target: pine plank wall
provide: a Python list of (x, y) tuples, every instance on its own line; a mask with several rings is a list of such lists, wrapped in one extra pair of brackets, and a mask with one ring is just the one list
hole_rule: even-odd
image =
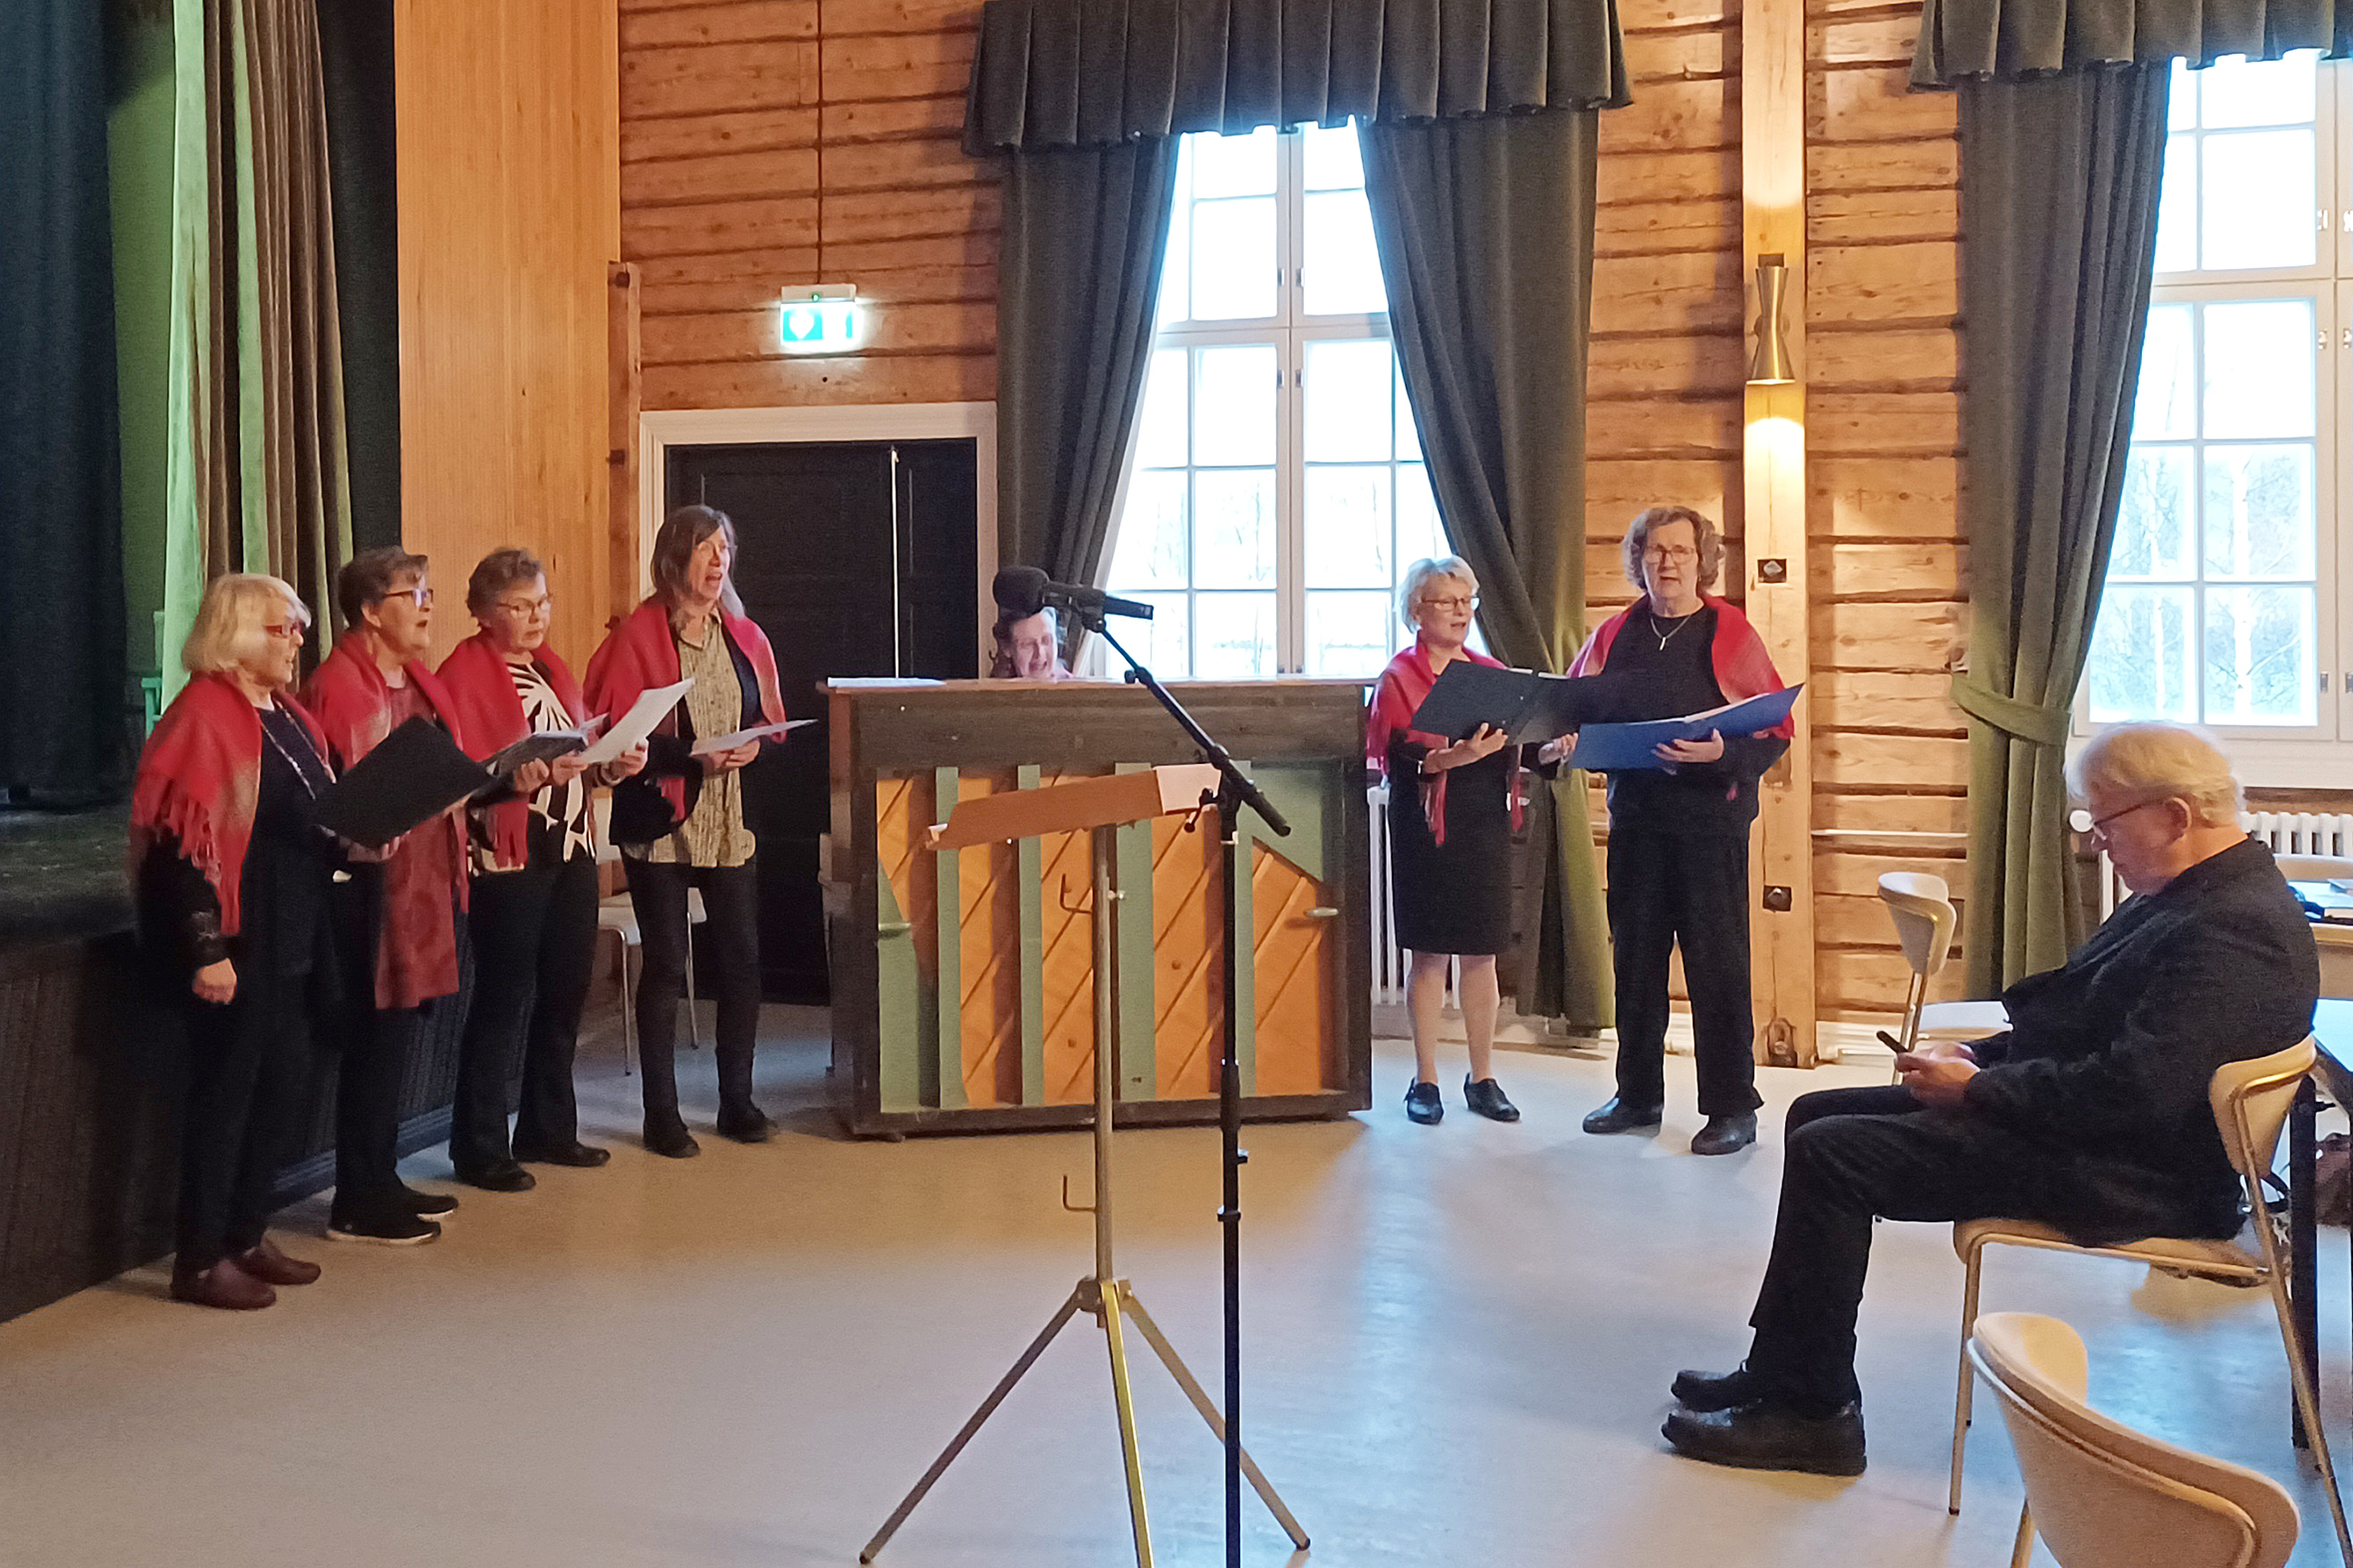
[[(994, 310), (999, 204), (995, 171), (958, 148), (978, 0), (620, 0), (621, 251), (642, 278), (643, 406), (649, 409), (985, 399), (994, 396)], [(1873, 888), (1883, 869), (1932, 868), (1963, 888), (1964, 726), (1945, 687), (1965, 636), (1966, 552), (1959, 537), (1958, 148), (1954, 97), (1906, 92), (1919, 0), (1807, 0), (1807, 347), (1818, 1000), (1825, 1019), (1884, 1021), (1900, 1004), (1906, 972)], [(1743, 281), (1740, 275), (1738, 0), (1620, 0), (1636, 103), (1603, 116), (1589, 423), (1588, 585), (1595, 619), (1630, 600), (1617, 549), (1626, 521), (1645, 504), (1679, 499), (1719, 516), (1734, 547), (1724, 579), (1739, 583)], [(844, 280), (877, 304), (874, 347), (853, 361), (792, 361), (771, 352), (772, 300), (789, 283)]]

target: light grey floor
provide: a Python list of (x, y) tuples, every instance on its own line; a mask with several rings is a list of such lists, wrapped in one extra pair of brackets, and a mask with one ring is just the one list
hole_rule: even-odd
[[(1089, 1263), (1088, 1221), (1058, 1207), (1064, 1174), (1086, 1194), (1086, 1144), (1080, 1135), (854, 1144), (833, 1137), (821, 1105), (819, 1018), (774, 1011), (762, 1075), (788, 1133), (762, 1149), (705, 1138), (701, 1160), (672, 1165), (634, 1147), (634, 1088), (601, 1049), (583, 1069), (589, 1132), (618, 1146), (607, 1170), (547, 1173), (532, 1195), (472, 1193), (439, 1245), (397, 1252), (323, 1242), (318, 1204), (288, 1215), (292, 1249), (328, 1264), (324, 1281), (239, 1317), (167, 1304), (145, 1270), (0, 1328), (0, 1563), (36, 1568), (288, 1562), (413, 1568), (845, 1564)], [(1313, 1565), (2004, 1563), (2019, 1493), (1997, 1418), (1975, 1431), (1965, 1514), (1943, 1507), (1960, 1273), (1944, 1227), (1883, 1225), (1861, 1335), (1873, 1464), (1858, 1482), (1727, 1473), (1675, 1458), (1656, 1436), (1676, 1368), (1732, 1364), (1770, 1228), (1776, 1142), (1727, 1161), (1692, 1158), (1689, 1062), (1671, 1063), (1672, 1120), (1660, 1140), (1584, 1138), (1575, 1120), (1609, 1092), (1602, 1060), (1507, 1053), (1500, 1074), (1528, 1117), (1500, 1128), (1453, 1109), (1438, 1129), (1411, 1127), (1396, 1108), (1409, 1057), (1383, 1046), (1376, 1109), (1352, 1122), (1247, 1129), (1245, 1437), (1313, 1537)], [(2260, 1295), (2156, 1278), (2126, 1264), (2005, 1253), (1989, 1269), (1986, 1307), (2055, 1311), (2090, 1341), (2095, 1402), (2128, 1420), (2286, 1478), (2306, 1516), (2298, 1564), (2334, 1561), (2321, 1494), (2287, 1446), (2285, 1379), (2272, 1321)], [(882, 1557), (906, 1568), (1098, 1568), (1128, 1560), (1127, 1522), (1101, 1334), (1080, 1318)], [(1215, 1133), (1206, 1130), (1122, 1135), (1122, 1267), (1205, 1382), (1218, 1377)], [(1220, 1562), (1217, 1451), (1196, 1418), (1148, 1360), (1139, 1383), (1159, 1561)], [(2330, 1232), (2323, 1267), (2331, 1429), (2349, 1451), (2344, 1233)], [(1764, 1074), (1768, 1124), (1795, 1093), (1879, 1076), (1844, 1068)], [(1289, 1562), (1288, 1543), (1252, 1503), (1249, 1562)], [(689, 1053), (689, 1099), (709, 1106), (709, 1061)], [(409, 1163), (412, 1180), (446, 1173), (430, 1154)]]

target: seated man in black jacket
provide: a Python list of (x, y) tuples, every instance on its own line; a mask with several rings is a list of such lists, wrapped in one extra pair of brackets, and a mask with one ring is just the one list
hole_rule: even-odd
[(2308, 1033), (2319, 982), (2314, 938), (2267, 849), (2238, 829), (2238, 790), (2225, 759), (2198, 733), (2168, 724), (2129, 724), (2099, 734), (2071, 766), (2079, 828), (2105, 850), (2132, 897), (2058, 969), (2025, 977), (2004, 992), (2010, 1029), (1970, 1046), (1931, 1047), (1898, 1059), (1902, 1086), (1809, 1093), (1791, 1106), (1775, 1237), (1754, 1312), (1752, 1349), (1736, 1372), (1679, 1374), (1664, 1435), (1683, 1454), (1728, 1465), (1856, 1475), (1866, 1463), (1854, 1344), (1874, 1217), (1935, 1222), (2002, 1215), (2043, 1220), (2092, 1245), (2151, 1236), (2229, 1237), (2240, 1227), (2239, 1187), (2214, 1125), (2207, 1089), (2218, 1066), (2286, 1049)]

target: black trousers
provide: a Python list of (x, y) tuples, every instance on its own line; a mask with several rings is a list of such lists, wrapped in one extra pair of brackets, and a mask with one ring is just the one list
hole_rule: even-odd
[(508, 1089), (520, 1064), (523, 1085), (513, 1142), (528, 1149), (562, 1149), (578, 1140), (573, 1070), (579, 1025), (593, 968), (598, 909), (597, 873), (593, 858), (583, 853), (565, 862), (543, 841), (523, 869), (473, 877), (469, 927), (474, 959), (475, 987), (460, 1047), (449, 1154), (460, 1172), (476, 1172), (509, 1158)]
[(224, 1006), (188, 999), (190, 1075), (183, 1136), (176, 1267), (185, 1272), (201, 1271), (226, 1256), (248, 1250), (263, 1240), (275, 1174), (290, 1156), (299, 1131), (310, 1066), (310, 1040), (305, 980), (265, 987), (242, 979), (236, 999)]
[(2047, 1155), (2026, 1142), (1966, 1113), (1925, 1108), (1902, 1086), (1819, 1091), (1798, 1098), (1789, 1109), (1779, 1208), (1770, 1256), (1750, 1323), (1755, 1333), (1746, 1365), (1778, 1398), (1803, 1410), (1821, 1411), (1856, 1399), (1855, 1330), (1869, 1257), (1874, 1215), (1896, 1220), (1947, 1221), (2001, 1215), (2036, 1218), (2052, 1188)]
[[(405, 1189), (396, 1170), (400, 1098), (408, 1067), (418, 1054), (429, 1006), (382, 1009), (362, 1002), (353, 1007), (341, 1057), (337, 1099), (336, 1180), (332, 1211), (337, 1220), (363, 1221), (406, 1216)], [(373, 986), (373, 969), (360, 983)]]
[(683, 993), (687, 959), (687, 890), (700, 889), (707, 917), (695, 944), (710, 955), (716, 1006), (716, 1057), (722, 1110), (751, 1106), (753, 1058), (761, 993), (758, 944), (756, 862), (733, 868), (697, 868), (625, 857), (625, 872), (641, 931), (643, 965), (635, 1009), (648, 1125), (678, 1121), (674, 1061), (677, 1003)]
[(1709, 833), (1682, 835), (1613, 827), (1608, 847), (1607, 905), (1612, 936), (1618, 1036), (1616, 1070), (1619, 1099), (1634, 1106), (1663, 1104), (1671, 953), (1680, 941), (1692, 1010), (1700, 1112), (1709, 1118), (1752, 1112), (1761, 1102), (1754, 1085), (1748, 922), (1748, 846), (1745, 834)]

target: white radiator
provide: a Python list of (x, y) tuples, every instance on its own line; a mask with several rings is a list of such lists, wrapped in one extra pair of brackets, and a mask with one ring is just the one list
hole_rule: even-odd
[(1406, 1001), (1408, 959), (1396, 937), (1388, 816), (1390, 795), (1385, 783), (1374, 783), (1368, 790), (1370, 828), (1373, 1002), (1377, 1006), (1403, 1007)]
[[(2273, 813), (2242, 813), (2241, 826), (2279, 857), (2353, 858), (2353, 814)], [(2104, 851), (2097, 857), (2101, 917), (2105, 918), (2127, 895)]]

